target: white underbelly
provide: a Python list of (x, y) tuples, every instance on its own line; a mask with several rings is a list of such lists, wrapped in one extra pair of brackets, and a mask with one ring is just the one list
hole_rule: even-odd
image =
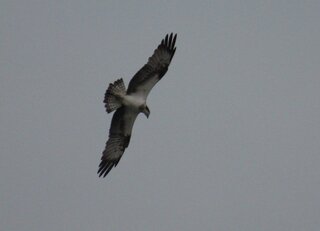
[(127, 95), (123, 97), (123, 105), (130, 107), (139, 109), (141, 106), (145, 105), (145, 100), (141, 97), (134, 96), (130, 95)]

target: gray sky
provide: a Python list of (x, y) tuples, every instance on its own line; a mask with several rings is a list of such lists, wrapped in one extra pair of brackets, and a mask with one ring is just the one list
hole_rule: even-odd
[[(0, 207), (0, 230), (13, 231), (30, 230), (34, 231), (97, 230), (129, 231), (134, 230), (198, 230), (283, 231), (320, 230), (320, 64), (320, 1), (277, 0), (213, 1), (118, 1), (9, 1), (0, 2)], [(112, 116), (106, 114), (102, 100), (107, 85), (122, 76), (126, 84), (140, 67), (145, 63), (165, 34), (171, 32), (178, 32), (177, 51), (168, 72), (149, 95), (148, 104), (152, 112), (148, 120), (141, 114), (136, 121), (130, 145), (117, 167), (113, 169), (104, 180), (96, 175), (100, 157), (106, 141)]]

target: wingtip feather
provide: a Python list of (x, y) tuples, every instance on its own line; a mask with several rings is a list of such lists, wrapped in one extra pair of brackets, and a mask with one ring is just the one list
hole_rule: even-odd
[(177, 36), (177, 34), (175, 34), (173, 38), (172, 44), (171, 45), (171, 49), (175, 49), (174, 50), (176, 49), (174, 48)]
[(99, 166), (99, 169), (97, 173), (100, 176), (98, 177), (104, 176), (102, 177), (106, 177), (106, 175), (110, 172), (113, 167), (115, 167), (115, 163), (112, 161), (102, 160)]

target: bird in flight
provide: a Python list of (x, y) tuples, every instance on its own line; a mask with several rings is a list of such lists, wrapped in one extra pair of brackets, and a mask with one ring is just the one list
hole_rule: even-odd
[(105, 150), (103, 151), (98, 171), (99, 177), (107, 175), (113, 167), (117, 166), (125, 150), (129, 145), (132, 129), (136, 118), (141, 111), (148, 119), (150, 111), (146, 103), (147, 96), (156, 83), (166, 74), (169, 65), (175, 53), (176, 49), (175, 44), (177, 36), (172, 33), (169, 35), (167, 34), (147, 62), (133, 77), (129, 83), (127, 91), (122, 78), (117, 80), (113, 83), (110, 83), (108, 88), (105, 94), (104, 101), (107, 113), (115, 111), (113, 116), (109, 133), (109, 138), (106, 144)]

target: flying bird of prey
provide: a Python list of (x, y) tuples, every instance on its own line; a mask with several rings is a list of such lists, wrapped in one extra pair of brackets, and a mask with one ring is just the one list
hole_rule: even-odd
[(109, 113), (116, 110), (113, 116), (109, 133), (109, 138), (106, 144), (105, 150), (103, 151), (98, 171), (99, 177), (105, 177), (110, 171), (114, 167), (118, 164), (125, 150), (129, 145), (132, 129), (136, 118), (141, 111), (148, 119), (150, 111), (146, 103), (147, 96), (156, 83), (164, 76), (173, 57), (176, 49), (175, 44), (177, 35), (170, 34), (170, 35), (167, 34), (148, 61), (133, 77), (129, 83), (127, 91), (122, 78), (117, 80), (113, 83), (110, 83), (105, 95), (104, 100), (106, 111)]

